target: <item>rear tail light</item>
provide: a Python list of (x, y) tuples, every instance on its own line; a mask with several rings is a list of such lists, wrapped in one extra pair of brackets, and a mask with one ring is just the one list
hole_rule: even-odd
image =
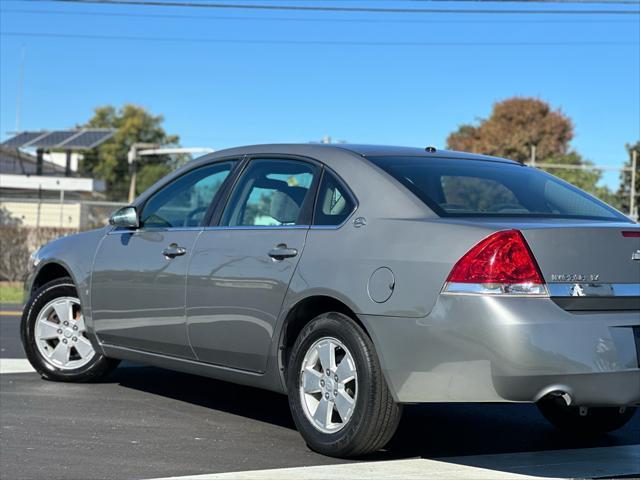
[(640, 230), (636, 231), (622, 231), (622, 233), (623, 237), (634, 238), (640, 237)]
[(513, 295), (528, 295), (547, 296), (548, 292), (538, 266), (521, 232), (516, 229), (494, 233), (477, 244), (458, 261), (451, 272), (442, 292), (451, 293)]

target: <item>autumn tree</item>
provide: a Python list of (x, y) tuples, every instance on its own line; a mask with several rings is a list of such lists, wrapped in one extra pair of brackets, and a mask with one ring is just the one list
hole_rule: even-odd
[[(580, 154), (571, 149), (570, 144), (573, 137), (573, 121), (560, 110), (552, 108), (548, 103), (534, 98), (514, 97), (494, 104), (491, 114), (487, 119), (481, 119), (477, 125), (465, 124), (448, 136), (447, 145), (451, 149), (509, 158), (524, 163), (530, 160), (533, 146), (535, 146), (537, 163), (569, 164), (578, 167), (587, 167), (593, 164), (582, 158)], [(601, 172), (590, 169), (571, 169), (549, 168), (549, 172), (607, 201), (615, 199), (608, 189), (597, 185), (601, 178)]]
[[(86, 153), (80, 167), (81, 173), (106, 181), (108, 198), (119, 201), (126, 200), (130, 181), (130, 173), (127, 158), (127, 154), (131, 145), (137, 142), (153, 143), (165, 146), (176, 146), (179, 141), (178, 135), (170, 135), (166, 133), (162, 126), (164, 118), (160, 115), (153, 115), (141, 106), (127, 104), (118, 109), (112, 106), (102, 106), (95, 109), (93, 117), (81, 127), (86, 128), (111, 128), (116, 129), (116, 133), (109, 141)], [(156, 181), (171, 171), (173, 167), (171, 158), (166, 156), (141, 157), (138, 166), (137, 194), (142, 192)]]
[(532, 98), (515, 97), (496, 103), (489, 118), (480, 121), (479, 125), (462, 125), (457, 132), (452, 133), (447, 141), (449, 147), (458, 150), (505, 157), (524, 163), (530, 159), (532, 145), (536, 146), (537, 157), (544, 159), (564, 155), (569, 151), (569, 144), (573, 136), (573, 125), (570, 119), (559, 110), (553, 110), (546, 102)]

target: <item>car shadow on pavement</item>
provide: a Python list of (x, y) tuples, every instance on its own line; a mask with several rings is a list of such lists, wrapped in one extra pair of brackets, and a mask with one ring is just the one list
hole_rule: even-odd
[[(290, 413), (286, 396), (273, 392), (217, 380), (205, 377), (152, 367), (125, 364), (117, 369), (100, 383), (117, 383), (121, 386), (224, 412), (291, 429), (296, 429)], [(260, 404), (260, 408), (255, 407)]]
[(403, 418), (396, 434), (387, 448), (387, 455), (404, 457), (409, 456), (438, 457), (480, 455), (548, 450), (557, 450), (629, 445), (640, 443), (640, 414), (637, 414), (627, 426), (611, 434), (595, 437), (574, 436), (563, 433), (551, 426), (539, 413), (536, 406), (531, 404), (435, 404), (408, 406), (404, 409)]
[[(614, 433), (596, 438), (578, 437), (563, 434), (548, 424), (532, 404), (500, 404), (438, 403), (405, 406), (402, 420), (397, 432), (385, 450), (366, 456), (362, 460), (386, 460), (419, 457), (435, 459), (439, 458), (512, 453), (634, 445), (640, 443), (640, 413), (636, 415), (629, 424)], [(146, 392), (224, 412), (291, 429), (295, 428), (285, 396), (277, 393), (153, 367), (132, 366), (117, 369), (105, 382), (116, 383), (124, 387)]]

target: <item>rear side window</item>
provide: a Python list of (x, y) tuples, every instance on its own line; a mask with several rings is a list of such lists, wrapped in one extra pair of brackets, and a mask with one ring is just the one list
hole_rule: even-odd
[(335, 226), (342, 224), (349, 216), (355, 208), (355, 202), (350, 194), (331, 172), (325, 170), (319, 190), (314, 219), (314, 225)]
[(228, 226), (244, 226), (259, 227), (290, 226), (299, 225), (304, 216), (306, 202), (312, 200), (309, 195), (316, 172), (316, 167), (305, 162), (293, 160), (275, 159), (259, 159), (251, 161), (235, 187), (224, 213), (221, 225)]
[(575, 187), (547, 173), (517, 164), (465, 159), (437, 159), (422, 157), (372, 157), (368, 159), (399, 181), (439, 215), (444, 217), (451, 216), (473, 217), (484, 216), (502, 217), (513, 216), (522, 217), (567, 218), (622, 221), (630, 221), (609, 206)]

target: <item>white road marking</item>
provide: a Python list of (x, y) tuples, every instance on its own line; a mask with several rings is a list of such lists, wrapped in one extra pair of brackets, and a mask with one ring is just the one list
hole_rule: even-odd
[(258, 480), (274, 479), (283, 480), (346, 480), (414, 480), (421, 479), (460, 480), (535, 480), (542, 478), (453, 464), (439, 461), (423, 459), (408, 459), (387, 461), (355, 463), (337, 465), (290, 468), (211, 474), (168, 478), (155, 480), (217, 480), (221, 479)]
[(5, 374), (26, 373), (35, 372), (35, 371), (27, 359), (18, 359), (0, 358), (0, 374)]
[(375, 480), (379, 479), (404, 480), (432, 479), (453, 480), (524, 480), (562, 478), (585, 478), (640, 474), (640, 445), (580, 449), (455, 457), (436, 460), (416, 459), (356, 463), (337, 465), (276, 469), (171, 477), (156, 480), (221, 480), (225, 479), (254, 480), (276, 479), (281, 480), (297, 480), (301, 478), (308, 480)]

